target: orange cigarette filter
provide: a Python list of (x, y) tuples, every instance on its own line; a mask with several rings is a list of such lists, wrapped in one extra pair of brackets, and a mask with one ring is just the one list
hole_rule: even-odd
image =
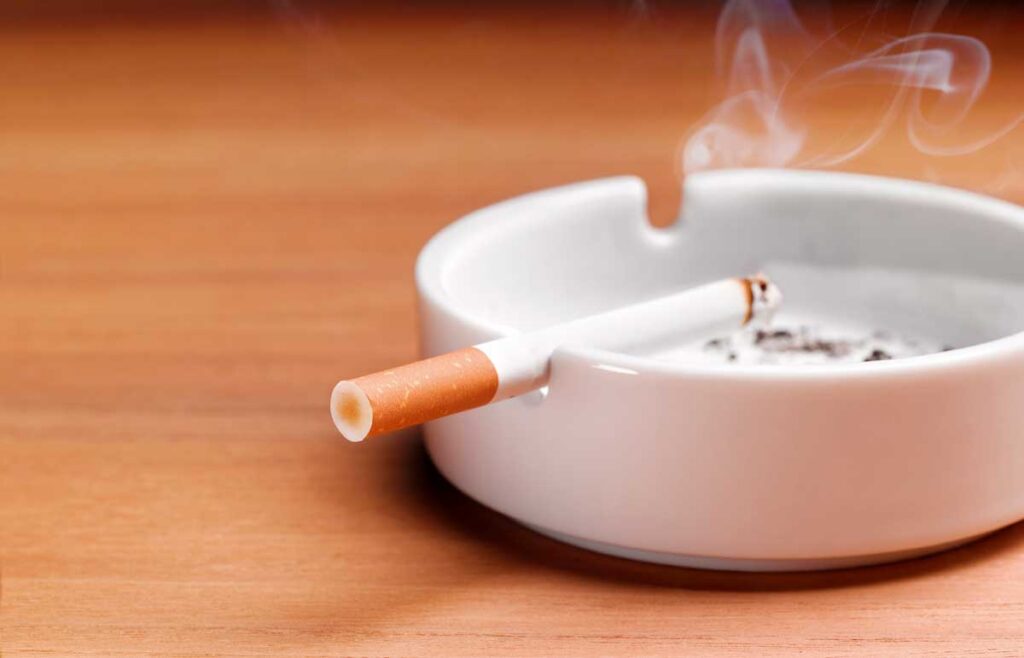
[(393, 431), (488, 404), (494, 397), (499, 385), (498, 373), (489, 358), (477, 348), (469, 347), (441, 355), (365, 376), (346, 382), (340, 382), (332, 398), (332, 407), (336, 423), (347, 437), (362, 434), (370, 436)]

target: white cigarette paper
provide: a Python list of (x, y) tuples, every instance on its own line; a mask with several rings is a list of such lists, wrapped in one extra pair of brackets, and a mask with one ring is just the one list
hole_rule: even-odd
[(550, 376), (549, 359), (559, 345), (574, 344), (623, 351), (655, 351), (703, 336), (727, 332), (753, 320), (770, 316), (781, 300), (781, 293), (766, 278), (758, 277), (728, 279), (528, 333), (503, 338), (335, 385), (331, 398), (331, 415), (339, 431), (349, 440), (356, 441), (520, 395), (547, 385)]

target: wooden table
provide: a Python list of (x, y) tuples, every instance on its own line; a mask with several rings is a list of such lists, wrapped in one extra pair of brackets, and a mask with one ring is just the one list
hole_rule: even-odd
[[(401, 362), (416, 355), (412, 262), (429, 235), (473, 208), (531, 189), (608, 174), (636, 172), (650, 183), (655, 221), (667, 223), (678, 202), (677, 145), (711, 101), (711, 10), (672, 11), (642, 4), (593, 9), (439, 7), (426, 9), (247, 7), (230, 3), (108, 3), (106, 12), (65, 0), (44, 6), (18, 1), (2, 11), (0, 123), (0, 556), (2, 554), (1, 655), (255, 656), (416, 655), (649, 655), (765, 653), (1019, 655), (1024, 651), (1024, 527), (1017, 525), (957, 551), (889, 566), (817, 574), (747, 575), (654, 567), (582, 552), (540, 537), (458, 495), (430, 466), (415, 432), (356, 447), (338, 440), (325, 401), (334, 380)], [(942, 180), (1024, 200), (1019, 156), (977, 155), (966, 164), (922, 164), (884, 147), (849, 167)], [(959, 20), (992, 40), (997, 75), (981, 118), (989, 122), (1021, 103), (1020, 11), (999, 5)]]

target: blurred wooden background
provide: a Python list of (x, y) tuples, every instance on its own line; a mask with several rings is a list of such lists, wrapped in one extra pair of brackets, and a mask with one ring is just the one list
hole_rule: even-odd
[[(676, 152), (689, 127), (715, 100), (711, 59), (715, 6), (603, 5), (328, 5), (231, 3), (17, 2), (0, 7), (0, 501), (0, 651), (1, 655), (304, 656), (365, 655), (647, 655), (772, 653), (1018, 655), (1024, 646), (1024, 529), (1018, 525), (960, 550), (903, 564), (819, 574), (747, 575), (660, 568), (579, 552), (539, 537), (461, 497), (432, 469), (412, 431), (369, 446), (345, 445), (331, 426), (325, 403), (334, 380), (401, 362), (416, 355), (412, 262), (429, 235), (471, 209), (532, 189), (603, 175), (635, 172), (650, 183), (654, 221), (669, 223), (679, 200)], [(978, 117), (993, 124), (1022, 104), (1021, 10), (1012, 3), (952, 6), (953, 26), (985, 38), (994, 53), (995, 78)], [(1024, 201), (1021, 152), (1011, 150), (927, 164), (885, 145), (848, 168), (934, 179)]]

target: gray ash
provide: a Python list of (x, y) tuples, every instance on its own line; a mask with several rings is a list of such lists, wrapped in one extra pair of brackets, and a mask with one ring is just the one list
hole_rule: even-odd
[(891, 360), (893, 356), (884, 350), (876, 348), (872, 350), (870, 354), (863, 359), (864, 362), (887, 360)]
[(730, 336), (714, 338), (703, 343), (700, 349), (708, 359), (733, 363), (802, 364), (840, 362), (867, 362), (882, 361), (919, 355), (951, 348), (947, 346), (930, 346), (897, 335), (890, 331), (857, 332), (849, 330), (828, 332), (813, 324), (742, 330)]
[[(795, 330), (785, 329), (757, 329), (753, 335), (753, 344), (765, 352), (774, 353), (791, 353), (820, 354), (833, 359), (848, 356), (855, 346), (848, 340), (827, 339), (816, 336), (811, 327), (801, 326)], [(705, 349), (712, 349), (721, 345), (722, 339), (714, 339), (706, 344)], [(730, 352), (731, 356), (735, 357), (735, 352)]]

